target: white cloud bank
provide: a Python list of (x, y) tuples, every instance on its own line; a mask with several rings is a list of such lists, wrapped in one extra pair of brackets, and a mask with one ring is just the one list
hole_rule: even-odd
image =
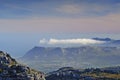
[(52, 45), (59, 44), (80, 44), (84, 45), (95, 44), (100, 44), (105, 43), (105, 41), (101, 41), (92, 39), (51, 39), (47, 40), (45, 39), (41, 39), (40, 42), (40, 44), (48, 44)]

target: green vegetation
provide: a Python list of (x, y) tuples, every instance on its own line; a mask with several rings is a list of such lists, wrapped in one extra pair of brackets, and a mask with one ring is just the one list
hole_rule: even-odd
[(0, 73), (4, 72), (2, 71), (4, 70), (0, 69)]
[(120, 74), (114, 74), (102, 72), (97, 72), (99, 73), (85, 73), (80, 75), (84, 76), (88, 76), (96, 78), (109, 78), (116, 79), (120, 79)]
[(91, 68), (93, 69), (86, 69), (82, 72), (83, 73), (79, 75), (84, 76), (89, 76), (95, 78), (103, 78), (116, 79), (120, 79), (120, 70), (117, 70), (117, 67), (116, 70), (112, 70), (102, 69), (97, 68), (95, 69)]

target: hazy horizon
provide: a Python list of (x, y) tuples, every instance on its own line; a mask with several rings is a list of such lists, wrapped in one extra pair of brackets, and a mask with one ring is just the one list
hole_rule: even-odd
[(0, 34), (0, 36), (2, 37), (0, 40), (1, 47), (0, 45), (0, 50), (2, 50), (9, 53), (14, 57), (20, 57), (24, 55), (27, 51), (36, 46), (41, 46), (41, 47), (43, 46), (44, 48), (45, 44), (40, 44), (40, 40), (44, 39), (48, 39), (48, 40), (52, 38), (59, 39), (76, 39), (81, 38), (81, 39), (85, 38), (87, 39), (99, 37), (97, 38), (109, 38), (117, 40), (120, 40), (120, 37), (119, 36), (120, 34), (85, 34), (86, 33), (82, 34), (84, 33), (76, 34), (75, 33), (73, 34), (68, 33), (70, 34), (61, 33), (63, 34), (39, 34), (41, 33), (37, 34), (39, 33), (35, 34), (37, 33), (31, 34), (27, 34), (29, 33), (25, 34), (24, 33), (18, 34), (11, 34), (13, 33), (9, 34), (5, 33), (6, 34)]

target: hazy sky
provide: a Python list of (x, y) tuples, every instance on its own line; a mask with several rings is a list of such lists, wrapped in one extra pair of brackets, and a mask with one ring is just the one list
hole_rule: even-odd
[[(40, 47), (39, 41), (42, 39), (48, 39), (53, 38), (57, 39), (62, 38), (60, 39), (70, 38), (68, 39), (75, 38), (83, 38), (104, 37), (108, 37), (118, 39), (120, 39), (120, 0), (0, 0), (0, 49), (5, 51), (11, 53), (12, 56), (16, 56), (18, 57), (23, 55), (27, 51), (33, 47), (37, 45), (39, 45)], [(86, 34), (81, 34), (81, 33), (85, 33)]]
[(120, 33), (120, 25), (119, 27), (120, 19), (120, 0), (0, 0), (0, 32), (4, 32), (4, 33), (8, 32), (9, 33), (13, 32), (17, 33), (26, 32), (32, 33), (36, 32), (47, 33), (63, 33), (61, 32), (68, 33), (80, 33), (78, 32), (87, 33), (85, 32), (90, 33)]

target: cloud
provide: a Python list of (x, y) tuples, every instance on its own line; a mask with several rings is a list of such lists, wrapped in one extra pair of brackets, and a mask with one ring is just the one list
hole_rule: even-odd
[(72, 4), (66, 4), (68, 5), (63, 5), (58, 7), (57, 9), (56, 7), (56, 11), (64, 13), (75, 14), (76, 14), (83, 10), (84, 9), (80, 8), (81, 7), (75, 4), (73, 5), (74, 4), (70, 5)]
[(32, 18), (18, 20), (16, 19), (0, 19), (0, 24), (1, 24), (0, 28), (0, 32), (21, 32), (19, 33), (28, 32), (33, 32), (50, 33), (80, 33), (78, 32), (85, 33), (92, 33), (90, 32), (96, 33), (94, 32), (99, 33), (119, 33), (120, 31), (119, 23), (120, 15), (120, 14), (112, 14), (107, 16), (101, 17), (84, 18), (53, 18), (55, 17), (50, 18), (46, 18), (30, 19)]
[[(111, 2), (111, 0), (110, 1), (106, 0), (108, 1), (97, 1), (91, 0), (93, 1), (85, 0), (63, 0), (61, 1), (53, 0), (53, 2), (47, 0), (47, 1), (42, 0), (41, 2), (41, 0), (33, 1), (22, 1), (20, 0), (20, 3), (19, 1), (15, 2), (1, 2), (0, 5), (1, 3), (1, 8), (0, 13), (4, 13), (1, 16), (2, 18), (4, 14), (6, 19), (7, 18), (13, 18), (17, 16), (19, 17), (16, 18), (22, 18), (20, 17), (19, 16), (22, 15), (23, 15), (24, 18), (31, 17), (31, 16), (40, 17), (46, 16), (49, 17), (55, 17), (57, 16), (62, 17), (69, 16), (67, 17), (72, 17), (77, 16), (75, 17), (91, 16), (101, 16), (106, 15), (112, 13), (120, 12), (120, 3), (113, 3), (114, 1)], [(12, 13), (14, 15), (11, 17)], [(24, 4), (21, 4), (22, 3)], [(65, 14), (66, 13), (68, 14)]]
[(87, 39), (83, 38), (84, 39), (50, 39), (48, 40), (44, 39), (40, 40), (40, 44), (47, 44), (51, 45), (60, 44), (80, 44), (84, 45), (93, 44), (101, 44), (106, 42), (104, 41), (95, 40), (91, 39)]
[[(30, 3), (27, 2), (23, 4), (21, 4), (18, 2), (20, 4), (9, 4), (11, 3), (4, 4), (0, 3), (3, 8), (3, 9), (0, 10), (1, 17), (0, 15), (0, 32), (18, 32), (22, 33), (25, 32), (50, 33), (120, 33), (119, 20), (120, 22), (120, 3), (112, 3), (114, 4), (108, 3), (112, 0), (108, 1), (108, 0), (106, 1), (102, 0), (102, 3), (101, 5), (100, 3), (101, 1), (98, 1), (92, 2), (88, 0), (84, 2), (84, 0), (81, 0), (77, 2), (74, 0), (67, 0), (69, 2), (65, 2), (64, 3), (65, 0), (61, 0), (64, 2), (61, 2), (57, 1), (55, 3), (50, 1), (44, 1), (39, 3), (39, 2), (34, 1)], [(70, 16), (69, 14), (70, 12)]]
[(32, 12), (32, 9), (26, 7), (15, 5), (17, 4), (12, 5), (14, 4), (5, 4), (5, 7), (9, 7), (7, 8), (11, 9), (15, 10), (13, 9), (18, 10), (23, 10), (31, 12), (30, 11)]
[(58, 12), (62, 13), (62, 14), (66, 13), (67, 15), (72, 14), (74, 15), (78, 14), (78, 16), (101, 16), (108, 15), (108, 14), (120, 12), (120, 6), (119, 5), (120, 3), (113, 3), (115, 4), (102, 2), (97, 1), (99, 2), (93, 2), (89, 3), (86, 1), (82, 1), (84, 2), (79, 2), (73, 3), (75, 2), (71, 3), (66, 3), (56, 6), (55, 10)]
[(93, 33), (91, 32), (96, 33), (120, 33), (119, 20), (120, 22), (120, 14), (113, 14), (109, 15), (101, 17), (94, 17), (78, 18), (63, 18), (55, 17), (57, 18), (53, 17), (43, 18), (34, 19), (36, 18), (20, 19), (0, 19), (0, 32), (21, 32), (19, 33), (27, 32), (48, 33)]

